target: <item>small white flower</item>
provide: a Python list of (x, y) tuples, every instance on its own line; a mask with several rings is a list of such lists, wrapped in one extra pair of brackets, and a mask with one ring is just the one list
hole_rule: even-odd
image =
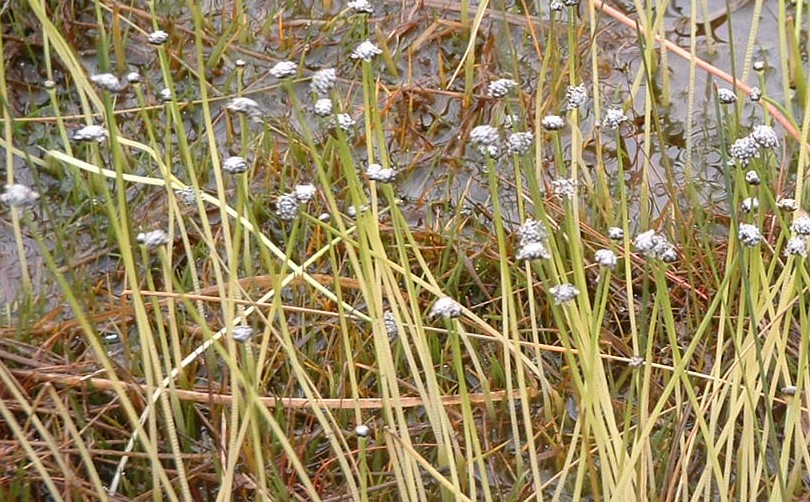
[(429, 317), (433, 318), (437, 317), (452, 318), (457, 318), (462, 314), (463, 310), (461, 305), (450, 297), (442, 297), (435, 302), (430, 312)]
[(169, 37), (168, 33), (162, 30), (158, 30), (153, 32), (148, 35), (147, 40), (150, 44), (157, 45), (162, 45), (168, 41)]
[(752, 67), (755, 71), (760, 72), (765, 70), (766, 66), (765, 62), (761, 60), (758, 60), (753, 62)]
[(572, 199), (576, 195), (577, 187), (577, 181), (573, 179), (558, 179), (551, 182), (553, 194), (561, 199), (567, 198), (568, 199)]
[(555, 305), (558, 305), (572, 301), (579, 295), (579, 291), (573, 284), (561, 284), (553, 287), (549, 290), (553, 298)]
[(100, 88), (112, 92), (118, 92), (124, 89), (128, 86), (128, 82), (121, 83), (115, 75), (109, 73), (99, 74), (90, 76), (90, 80)]
[(165, 102), (169, 102), (173, 100), (173, 95), (170, 89), (166, 88), (165, 88), (161, 90), (159, 94), (161, 99)]
[(721, 104), (731, 104), (737, 102), (737, 97), (735, 92), (730, 89), (726, 88), (719, 88), (717, 92), (718, 99)]
[(243, 158), (243, 157), (237, 156), (227, 158), (222, 164), (222, 169), (227, 172), (231, 174), (236, 174), (243, 173), (247, 170), (248, 166), (246, 159)]
[(745, 181), (749, 184), (755, 186), (760, 184), (761, 182), (760, 178), (758, 174), (755, 170), (750, 170), (746, 173), (745, 177)]
[(542, 118), (541, 124), (546, 130), (553, 131), (561, 129), (564, 127), (565, 123), (563, 118), (559, 116), (555, 115), (549, 115)]
[(382, 50), (376, 45), (369, 40), (366, 40), (359, 45), (351, 54), (350, 57), (353, 59), (360, 59), (367, 62), (370, 62), (372, 58), (380, 54), (382, 54)]
[(510, 154), (517, 155), (521, 155), (528, 152), (534, 141), (534, 136), (533, 132), (530, 131), (526, 132), (517, 132), (509, 135), (507, 143), (507, 148)]
[(475, 145), (482, 145), (484, 146), (495, 145), (500, 142), (500, 135), (497, 129), (489, 125), (480, 125), (473, 128), (470, 132), (469, 139)]
[(355, 433), (358, 437), (363, 438), (367, 437), (370, 433), (370, 429), (367, 425), (363, 424), (359, 424), (361, 425), (357, 425), (355, 429)]
[(586, 88), (584, 84), (581, 84), (577, 86), (569, 86), (566, 91), (567, 110), (577, 109), (584, 105), (588, 97)]
[(137, 72), (129, 72), (126, 76), (126, 81), (130, 84), (137, 84), (141, 82), (141, 77), (139, 73)]
[(791, 226), (791, 231), (797, 235), (806, 236), (810, 235), (810, 216), (802, 215), (795, 218)]
[(633, 242), (633, 244), (637, 251), (645, 255), (653, 250), (655, 243), (654, 239), (656, 235), (655, 230), (649, 230), (637, 235)]
[(552, 0), (549, 5), (550, 10), (553, 12), (558, 12), (562, 11), (565, 7), (563, 3), (558, 0)]
[(611, 269), (615, 268), (618, 260), (617, 256), (613, 250), (607, 249), (600, 249), (595, 252), (594, 257), (594, 261), (603, 267)]
[(541, 222), (529, 218), (519, 227), (518, 232), (521, 247), (531, 243), (542, 242), (547, 241), (548, 234), (544, 226)]
[(515, 114), (508, 114), (503, 117), (502, 126), (506, 129), (510, 129), (510, 128), (519, 126), (521, 122), (520, 117)]
[(277, 199), (276, 206), (276, 214), (280, 220), (287, 221), (295, 220), (299, 212), (299, 201), (295, 193), (292, 194), (286, 194), (282, 195)]
[(242, 59), (237, 59), (236, 61), (235, 59), (234, 65), (238, 68), (244, 68), (246, 65), (246, 61), (245, 61)]
[(362, 213), (366, 212), (368, 208), (366, 205), (361, 206), (358, 211), (358, 210), (354, 205), (350, 205), (346, 210), (348, 216), (352, 218), (356, 217), (358, 212)]
[(136, 241), (140, 243), (148, 249), (154, 249), (168, 244), (169, 240), (168, 234), (163, 229), (157, 229), (144, 233), (139, 233), (136, 237)]
[(758, 228), (751, 224), (740, 224), (738, 232), (738, 237), (742, 244), (746, 246), (752, 247), (757, 245), (762, 241), (762, 236)]
[(763, 95), (761, 89), (757, 86), (755, 86), (750, 89), (749, 94), (749, 99), (753, 102), (757, 102), (761, 100), (762, 96)]
[(747, 166), (751, 159), (757, 157), (759, 154), (759, 146), (756, 141), (749, 136), (746, 136), (735, 141), (735, 142), (729, 149), (729, 155), (734, 159), (738, 160), (743, 166)]
[(534, 242), (528, 242), (522, 245), (514, 257), (518, 261), (524, 261), (542, 259), (551, 259), (551, 254), (546, 247), (543, 242), (536, 241)]
[(788, 241), (785, 248), (784, 255), (789, 256), (794, 255), (803, 257), (807, 257), (807, 240), (806, 236), (792, 236)]
[(298, 69), (298, 65), (291, 61), (281, 61), (275, 65), (270, 71), (270, 74), (277, 79), (281, 79), (291, 77), (297, 75)]
[(347, 3), (347, 7), (354, 10), (359, 13), (373, 14), (373, 6), (366, 0), (354, 0)]
[(749, 213), (752, 211), (759, 209), (759, 203), (758, 198), (754, 197), (748, 197), (743, 200), (741, 204), (741, 210), (745, 213)]
[(384, 324), (389, 340), (394, 340), (398, 337), (399, 331), (395, 316), (392, 311), (385, 311), (383, 317)]
[(264, 113), (263, 109), (256, 101), (249, 98), (241, 97), (237, 97), (230, 100), (226, 106), (227, 110), (237, 113), (242, 113), (247, 115), (256, 122), (260, 121)]
[(517, 86), (517, 82), (511, 79), (500, 79), (490, 83), (488, 87), (488, 93), (491, 97), (495, 98), (499, 98), (503, 97), (507, 94), (513, 89)]
[(381, 164), (372, 163), (367, 166), (365, 173), (369, 179), (383, 183), (390, 183), (394, 181), (397, 173), (393, 168), (383, 168)]
[(792, 212), (797, 210), (799, 206), (796, 200), (791, 198), (780, 198), (776, 203), (777, 208), (783, 211), (788, 212)]
[(658, 234), (653, 230), (649, 230), (637, 235), (633, 242), (635, 248), (643, 255), (647, 258), (655, 259), (670, 263), (677, 260), (677, 253), (675, 247), (662, 235)]
[(243, 325), (233, 327), (232, 336), (234, 340), (240, 343), (246, 343), (254, 336), (255, 332), (253, 328), (249, 326)]
[(332, 114), (333, 106), (332, 100), (328, 98), (321, 98), (316, 101), (314, 107), (314, 113), (319, 116), (324, 117), (328, 116)]
[(779, 140), (776, 133), (772, 127), (765, 125), (756, 125), (750, 136), (761, 148), (774, 148), (779, 146)]
[(329, 91), (334, 88), (337, 80), (335, 68), (327, 68), (316, 71), (313, 75), (310, 82), (310, 89), (320, 96), (324, 96), (328, 95)]
[(4, 193), (0, 197), (0, 201), (11, 207), (20, 207), (32, 205), (40, 198), (40, 194), (27, 186), (20, 184), (6, 184)]
[(578, 6), (580, 2), (580, 0), (563, 0), (563, 2), (566, 6), (573, 7)]
[(621, 108), (609, 108), (606, 112), (605, 118), (602, 123), (608, 129), (615, 130), (625, 121), (629, 120)]
[(90, 125), (82, 127), (73, 134), (73, 139), (77, 141), (94, 141), (101, 143), (105, 141), (108, 135), (108, 131), (103, 127), (96, 125)]
[(305, 204), (313, 200), (317, 193), (316, 187), (312, 184), (300, 184), (295, 186), (294, 193), (296, 198), (300, 203)]
[(187, 187), (187, 188), (175, 190), (175, 194), (179, 201), (186, 206), (196, 206), (197, 202), (197, 196), (195, 191), (193, 187)]
[(349, 114), (341, 113), (336, 116), (338, 126), (345, 131), (350, 131), (352, 127), (357, 123)]
[(619, 227), (610, 227), (608, 230), (608, 239), (615, 241), (624, 241), (624, 230)]

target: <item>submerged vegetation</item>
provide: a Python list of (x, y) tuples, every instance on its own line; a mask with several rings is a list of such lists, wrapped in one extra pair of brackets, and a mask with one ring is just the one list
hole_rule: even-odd
[[(0, 298), (0, 492), (10, 500), (638, 500), (791, 500), (810, 492), (809, 306), (807, 165), (810, 117), (803, 56), (808, 13), (787, 0), (738, 2), (723, 17), (701, 17), (706, 3), (692, 0), (674, 34), (667, 1), (627, 3), (625, 13), (596, 0), (365, 2), (143, 2), (25, 1), (1, 12), (3, 60), (0, 66), (5, 187), (0, 197), (0, 220), (15, 257)], [(759, 41), (760, 17), (779, 29), (774, 49)], [(744, 17), (751, 34), (734, 33)]]

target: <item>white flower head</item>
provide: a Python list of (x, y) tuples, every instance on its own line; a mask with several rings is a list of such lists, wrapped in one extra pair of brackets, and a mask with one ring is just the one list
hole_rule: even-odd
[(227, 172), (231, 174), (238, 174), (243, 173), (248, 169), (248, 164), (245, 158), (238, 156), (233, 156), (225, 160), (222, 164), (222, 169)]
[(762, 91), (758, 86), (754, 86), (750, 89), (749, 93), (749, 97), (750, 101), (755, 102), (756, 102), (760, 101), (763, 95)]
[(529, 218), (519, 227), (518, 232), (521, 247), (522, 246), (526, 246), (527, 244), (546, 241), (548, 237), (548, 233), (541, 222)]
[(270, 74), (274, 77), (278, 79), (282, 79), (295, 76), (298, 72), (298, 65), (291, 61), (281, 61), (275, 65), (270, 71)]
[(506, 78), (496, 80), (490, 83), (488, 87), (488, 95), (494, 98), (499, 98), (503, 97), (508, 94), (511, 90), (517, 87), (517, 82), (511, 79), (504, 79)]
[(333, 109), (333, 104), (331, 99), (327, 98), (321, 98), (316, 101), (314, 107), (314, 113), (319, 116), (324, 117), (331, 116)]
[(276, 202), (276, 214), (279, 219), (285, 221), (292, 221), (298, 216), (300, 203), (296, 193), (284, 194), (279, 197)]
[(192, 207), (197, 205), (197, 196), (195, 191), (193, 187), (185, 187), (187, 188), (175, 190), (175, 194), (179, 201), (186, 206)]
[(40, 198), (40, 194), (25, 185), (19, 184), (6, 184), (4, 193), (0, 195), (0, 201), (11, 207), (22, 207), (32, 205)]
[(347, 2), (347, 7), (359, 13), (373, 14), (373, 6), (366, 0), (355, 0)]
[(745, 181), (750, 185), (756, 186), (760, 184), (761, 182), (760, 178), (758, 174), (755, 170), (750, 170), (746, 173), (745, 177)]
[(341, 113), (336, 115), (337, 123), (338, 127), (345, 131), (350, 131), (352, 127), (357, 123), (349, 114)]
[(383, 316), (383, 320), (386, 332), (390, 340), (395, 340), (399, 334), (399, 330), (394, 313), (390, 311), (386, 311)]
[(738, 231), (738, 237), (741, 243), (746, 246), (751, 247), (758, 245), (762, 240), (762, 236), (760, 231), (755, 225), (749, 224), (740, 224)]
[(564, 8), (565, 7), (563, 3), (558, 0), (553, 0), (549, 3), (549, 7), (552, 12), (561, 12)]
[(553, 131), (559, 130), (563, 128), (565, 124), (564, 120), (562, 117), (555, 115), (547, 115), (541, 120), (541, 124), (546, 130)]
[(163, 229), (157, 229), (147, 232), (141, 232), (136, 237), (136, 241), (151, 250), (168, 244), (169, 240), (168, 234)]
[(729, 149), (729, 155), (734, 159), (740, 162), (742, 166), (747, 166), (751, 159), (756, 158), (759, 154), (759, 146), (757, 142), (749, 136), (746, 136), (735, 141), (735, 142)]
[(441, 297), (434, 303), (429, 315), (430, 318), (441, 317), (448, 318), (456, 318), (462, 315), (463, 310), (461, 305), (450, 297)]
[(169, 40), (169, 34), (162, 30), (158, 30), (151, 33), (147, 36), (147, 40), (150, 44), (155, 45), (162, 45), (164, 44)]
[(553, 194), (561, 199), (572, 199), (576, 195), (577, 187), (577, 181), (574, 179), (558, 179), (551, 182)]
[(726, 88), (719, 88), (717, 91), (717, 95), (718, 99), (721, 104), (731, 104), (736, 102), (737, 98), (736, 94), (733, 90)]
[(370, 433), (370, 429), (367, 425), (363, 424), (360, 424), (355, 427), (355, 433), (358, 437), (362, 438), (366, 438)]
[(615, 130), (625, 121), (629, 120), (621, 108), (609, 108), (606, 112), (605, 117), (602, 123), (607, 129)]
[(577, 109), (584, 105), (587, 100), (588, 96), (585, 84), (581, 84), (577, 86), (569, 86), (566, 91), (567, 110)]
[(541, 259), (551, 259), (551, 254), (548, 250), (543, 242), (539, 241), (532, 242), (529, 242), (522, 244), (515, 256), (516, 261), (525, 261)]
[(141, 82), (141, 78), (140, 73), (132, 71), (134, 72), (129, 72), (126, 76), (126, 81), (130, 84), (137, 84)]
[(802, 236), (806, 236), (810, 235), (810, 218), (806, 215), (801, 215), (795, 218), (791, 226), (791, 230), (794, 234)]
[(637, 235), (633, 242), (633, 244), (637, 251), (647, 258), (660, 260), (669, 263), (673, 262), (677, 260), (677, 253), (674, 246), (662, 235), (658, 234), (653, 230), (649, 230)]
[(370, 62), (372, 58), (380, 54), (382, 54), (382, 50), (376, 45), (369, 40), (366, 40), (359, 45), (349, 56), (353, 59), (360, 59), (367, 62)]
[(174, 96), (171, 90), (167, 88), (163, 88), (159, 93), (161, 100), (165, 102), (169, 102), (173, 100)]
[(792, 212), (797, 210), (799, 206), (796, 200), (791, 198), (780, 198), (776, 203), (777, 208), (783, 211), (788, 212)]
[(260, 121), (264, 113), (263, 108), (253, 99), (242, 97), (237, 97), (230, 100), (226, 106), (227, 110), (237, 113), (241, 113), (245, 114), (255, 121)]
[(232, 338), (236, 341), (240, 343), (245, 343), (249, 341), (255, 334), (255, 330), (250, 326), (243, 325), (239, 325), (234, 327), (232, 333)]
[(604, 268), (614, 269), (617, 264), (618, 259), (616, 253), (609, 249), (600, 249), (595, 252), (594, 257), (594, 261)]
[(562, 284), (552, 287), (549, 291), (554, 301), (555, 305), (558, 305), (572, 301), (579, 295), (579, 291), (573, 284)]
[(335, 68), (327, 68), (316, 71), (313, 75), (310, 82), (310, 89), (320, 96), (324, 96), (328, 95), (329, 91), (334, 88), (337, 80)]
[(391, 168), (385, 168), (379, 164), (373, 163), (368, 165), (365, 172), (366, 176), (371, 180), (383, 183), (390, 183), (394, 181), (397, 174), (395, 170)]
[(516, 132), (509, 135), (507, 142), (507, 148), (510, 154), (517, 155), (527, 154), (534, 141), (534, 133), (530, 131), (525, 132)]
[(759, 209), (759, 203), (758, 198), (754, 197), (747, 197), (742, 201), (741, 206), (741, 210), (745, 213), (749, 213)]
[(89, 125), (83, 127), (75, 132), (74, 133), (72, 138), (76, 141), (94, 141), (101, 143), (105, 141), (109, 134), (106, 129), (98, 125)]
[(624, 241), (624, 230), (620, 227), (610, 227), (608, 230), (608, 239), (615, 241)]
[(472, 143), (477, 146), (484, 146), (497, 145), (500, 141), (500, 135), (497, 129), (489, 125), (480, 125), (473, 128), (470, 132), (469, 138)]
[(112, 92), (120, 92), (128, 86), (128, 81), (121, 82), (116, 76), (110, 73), (95, 74), (89, 77), (92, 82), (100, 88)]
[(308, 203), (313, 200), (317, 193), (316, 187), (312, 184), (300, 184), (295, 186), (294, 193), (296, 198), (300, 203), (304, 204)]
[(779, 140), (776, 133), (772, 127), (765, 125), (756, 125), (750, 136), (761, 148), (775, 148), (779, 146)]
[(506, 129), (510, 129), (510, 128), (519, 126), (521, 123), (520, 117), (516, 114), (507, 114), (503, 118), (501, 125)]
[(784, 251), (784, 255), (787, 256), (795, 255), (796, 256), (807, 257), (807, 236), (794, 236), (789, 239), (787, 243)]
[(766, 68), (766, 64), (763, 60), (758, 60), (753, 62), (752, 67), (755, 71), (760, 72), (764, 71)]

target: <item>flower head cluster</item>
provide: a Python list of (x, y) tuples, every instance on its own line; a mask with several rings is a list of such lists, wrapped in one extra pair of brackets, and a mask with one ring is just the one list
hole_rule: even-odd
[(382, 54), (382, 50), (376, 45), (369, 40), (366, 40), (359, 45), (349, 56), (353, 59), (360, 59), (367, 62), (370, 62), (372, 58), (380, 54)]
[(296, 198), (299, 203), (305, 204), (313, 200), (317, 192), (316, 187), (312, 184), (300, 184), (295, 186), (294, 193)]
[(177, 198), (183, 205), (191, 207), (196, 206), (197, 202), (197, 195), (193, 187), (185, 187), (187, 188), (179, 189), (175, 190), (175, 194)]
[(558, 0), (553, 0), (549, 3), (549, 7), (552, 12), (561, 12), (564, 8), (565, 7), (563, 3)]
[(343, 130), (349, 132), (356, 122), (351, 115), (345, 113), (337, 114), (336, 119), (338, 127)]
[(442, 297), (435, 302), (432, 307), (429, 316), (430, 318), (441, 317), (449, 319), (458, 317), (462, 314), (463, 310), (461, 305), (450, 297)]
[(525, 132), (516, 132), (509, 135), (507, 142), (507, 149), (510, 154), (517, 155), (521, 155), (528, 152), (534, 141), (534, 133), (530, 131)]
[(347, 2), (347, 7), (359, 13), (373, 14), (373, 6), (366, 0), (355, 0)]
[(310, 89), (320, 96), (326, 96), (332, 88), (334, 88), (337, 80), (335, 68), (326, 68), (316, 71), (313, 75), (310, 82)]
[(231, 174), (238, 174), (243, 173), (247, 171), (248, 165), (246, 159), (242, 157), (237, 156), (227, 158), (222, 164), (222, 169), (227, 172)]
[(173, 100), (174, 96), (170, 88), (164, 88), (159, 93), (161, 100), (165, 102), (169, 102)]
[(513, 89), (517, 86), (517, 82), (511, 79), (498, 79), (498, 80), (491, 82), (488, 87), (488, 93), (490, 97), (496, 98), (500, 98), (505, 96)]
[(625, 114), (621, 108), (609, 108), (606, 112), (605, 117), (602, 123), (607, 129), (615, 130), (624, 122), (628, 120), (628, 118)]
[(316, 101), (314, 107), (314, 112), (317, 116), (326, 117), (332, 114), (333, 106), (332, 100), (328, 98), (321, 98)]
[(546, 243), (548, 234), (542, 223), (529, 218), (518, 230), (519, 240), (519, 248), (515, 256), (518, 261), (522, 261), (540, 259), (547, 259), (551, 258), (551, 254), (546, 247)]
[(140, 243), (148, 249), (151, 250), (168, 244), (169, 240), (168, 234), (163, 229), (157, 229), (147, 232), (139, 233), (136, 237), (136, 241)]
[(574, 179), (559, 179), (551, 181), (552, 189), (554, 195), (561, 199), (572, 199), (576, 195), (577, 187), (577, 181)]
[(757, 102), (761, 100), (763, 94), (761, 89), (757, 86), (755, 86), (750, 89), (749, 93), (749, 97), (750, 101), (755, 102)]
[(735, 141), (735, 142), (729, 149), (729, 155), (734, 159), (740, 162), (740, 165), (747, 166), (751, 159), (756, 158), (759, 154), (759, 146), (757, 142), (749, 136), (746, 136)]
[(751, 247), (758, 245), (762, 240), (762, 236), (760, 230), (755, 225), (749, 224), (740, 224), (738, 231), (738, 237), (741, 243), (746, 246)]
[(777, 208), (783, 211), (788, 212), (792, 212), (798, 210), (798, 204), (796, 200), (791, 198), (780, 198), (776, 203)]
[(758, 198), (754, 197), (747, 197), (742, 201), (741, 206), (741, 211), (745, 213), (749, 213), (759, 209), (759, 202)]
[(292, 221), (298, 216), (300, 204), (298, 197), (295, 193), (290, 193), (279, 196), (276, 202), (276, 214), (279, 219), (283, 221)]
[(158, 30), (153, 32), (148, 35), (147, 40), (151, 44), (160, 46), (164, 44), (169, 40), (169, 34), (162, 30)]
[(243, 325), (233, 327), (232, 336), (234, 340), (240, 343), (245, 343), (249, 341), (255, 334), (255, 330), (251, 326)]
[(717, 95), (718, 99), (721, 104), (732, 104), (737, 101), (737, 97), (734, 91), (730, 89), (726, 88), (718, 88)]
[(121, 81), (114, 75), (110, 73), (103, 73), (90, 76), (90, 80), (97, 86), (102, 89), (107, 91), (116, 93), (124, 90), (128, 87), (129, 83), (128, 79)]
[(745, 181), (750, 185), (751, 185), (755, 186), (760, 184), (761, 182), (760, 178), (758, 174), (755, 170), (750, 170), (746, 173), (745, 177)]
[(395, 169), (391, 168), (384, 168), (381, 164), (372, 163), (367, 166), (365, 173), (367, 177), (371, 180), (383, 183), (390, 183), (395, 180), (397, 173)]
[(563, 284), (552, 287), (549, 291), (554, 301), (555, 305), (558, 305), (572, 301), (579, 295), (579, 291), (573, 284)]
[(264, 112), (261, 106), (256, 101), (249, 98), (241, 97), (237, 97), (230, 100), (226, 107), (229, 110), (236, 113), (241, 113), (245, 114), (255, 121), (260, 121)]
[(553, 131), (559, 130), (563, 128), (565, 124), (564, 120), (562, 117), (555, 115), (548, 115), (541, 120), (541, 124), (546, 130)]
[(392, 311), (386, 311), (383, 316), (383, 320), (387, 335), (391, 341), (395, 340), (398, 337), (399, 331), (395, 316)]
[(291, 61), (281, 61), (271, 68), (270, 73), (274, 78), (281, 79), (291, 77), (297, 75), (298, 69), (298, 65)]
[(802, 214), (795, 218), (791, 226), (791, 231), (797, 235), (804, 236), (810, 236), (810, 217), (804, 214)]
[(4, 193), (0, 195), (0, 201), (9, 206), (14, 207), (20, 207), (32, 205), (40, 198), (40, 194), (25, 185), (19, 184), (6, 184)]
[(584, 105), (588, 97), (586, 88), (584, 84), (581, 84), (577, 86), (569, 86), (566, 91), (567, 110), (577, 109)]
[(72, 139), (78, 141), (94, 141), (101, 143), (105, 141), (108, 135), (108, 131), (104, 128), (98, 125), (88, 125), (74, 132)]
[(624, 241), (624, 230), (620, 227), (610, 227), (608, 230), (608, 239), (615, 241)]
[(750, 136), (761, 148), (775, 148), (779, 146), (779, 139), (776, 133), (772, 127), (765, 125), (756, 125), (750, 135)]
[(662, 235), (658, 234), (653, 230), (649, 230), (637, 235), (633, 242), (634, 246), (641, 254), (650, 259), (655, 259), (670, 263), (677, 260), (677, 253), (675, 247)]
[(784, 254), (786, 256), (796, 255), (795, 256), (807, 257), (807, 236), (796, 235), (791, 237), (787, 242), (785, 247)]
[(595, 252), (594, 257), (594, 261), (602, 267), (612, 269), (617, 265), (618, 258), (615, 252), (609, 249), (600, 249)]
[(489, 125), (481, 125), (473, 128), (470, 132), (469, 138), (472, 143), (482, 154), (497, 157), (500, 153), (500, 144), (501, 140), (499, 130)]

